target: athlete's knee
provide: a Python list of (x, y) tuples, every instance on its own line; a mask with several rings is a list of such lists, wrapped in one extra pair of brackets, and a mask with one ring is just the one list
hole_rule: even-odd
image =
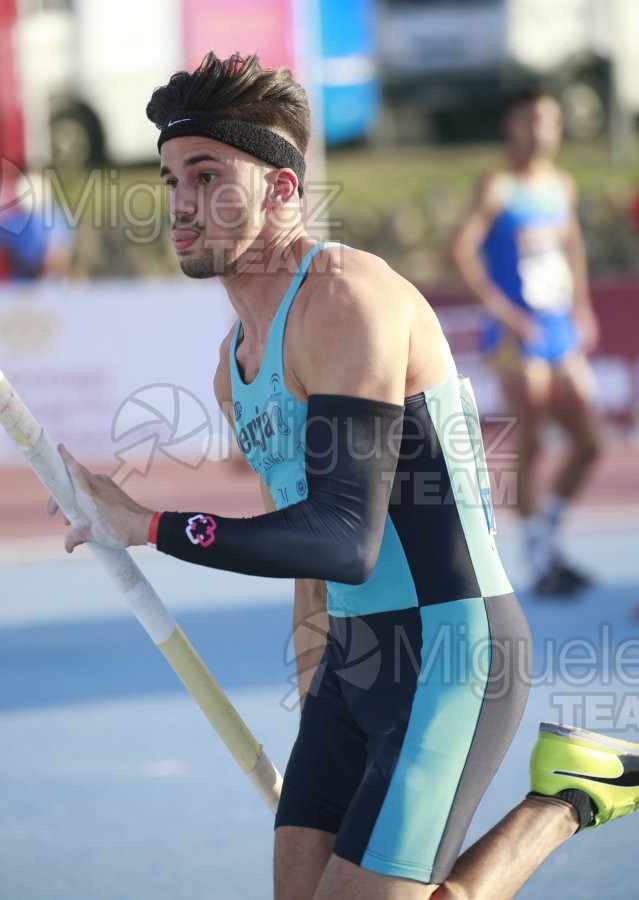
[(577, 434), (573, 440), (573, 454), (577, 461), (584, 467), (590, 466), (602, 454), (604, 446), (603, 436), (600, 429), (594, 427), (579, 435)]
[(473, 900), (473, 896), (465, 886), (459, 884), (455, 884), (452, 880), (447, 880), (439, 885), (432, 895), (433, 900)]
[(600, 437), (594, 435), (589, 438), (580, 449), (580, 455), (583, 461), (584, 465), (591, 465), (602, 454), (603, 448), (603, 442)]
[(532, 464), (538, 456), (542, 447), (540, 436), (537, 428), (532, 428), (528, 425), (521, 428), (519, 436), (518, 449), (520, 467)]

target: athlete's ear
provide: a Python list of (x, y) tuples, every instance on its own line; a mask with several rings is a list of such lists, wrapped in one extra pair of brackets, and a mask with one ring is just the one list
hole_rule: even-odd
[(273, 174), (275, 177), (271, 184), (271, 189), (268, 199), (268, 204), (272, 206), (278, 206), (287, 203), (297, 195), (298, 185), (298, 179), (294, 172), (290, 169), (278, 169)]

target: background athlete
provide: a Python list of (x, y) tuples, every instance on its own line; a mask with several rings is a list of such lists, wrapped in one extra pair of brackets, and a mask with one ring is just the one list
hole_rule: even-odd
[[(305, 232), (300, 203), (309, 130), (308, 99), (286, 70), (263, 70), (255, 58), (220, 61), (211, 53), (194, 74), (179, 73), (155, 92), (147, 113), (160, 128), (161, 173), (168, 187), (173, 242), (184, 273), (193, 278), (221, 276), (239, 320), (222, 346), (214, 385), (219, 400), (232, 416), (239, 447), (264, 482), (271, 512), (239, 520), (201, 511), (156, 513), (140, 506), (105, 477), (92, 475), (62, 449), (79, 499), (92, 524), (68, 532), (67, 550), (89, 539), (115, 546), (155, 543), (160, 550), (191, 562), (255, 575), (313, 580), (296, 601), (318, 603), (313, 581), (328, 582), (328, 634), (325, 651), (307, 695), (276, 818), (275, 889), (277, 900), (369, 900), (376, 898), (510, 898), (546, 856), (576, 830), (631, 811), (639, 802), (637, 788), (614, 780), (622, 767), (632, 774), (638, 763), (635, 746), (560, 727), (545, 727), (533, 751), (533, 792), (487, 835), (457, 859), (467, 826), (518, 725), (527, 693), (528, 631), (494, 547), (489, 499), (474, 480), (481, 457), (477, 415), (469, 385), (459, 378), (435, 315), (418, 292), (379, 259), (352, 249), (318, 244)], [(440, 637), (461, 664), (460, 671), (428, 667), (427, 650)], [(488, 667), (472, 664), (478, 646), (490, 649)], [(352, 651), (361, 664), (349, 669)]]
[[(601, 449), (601, 427), (594, 403), (594, 381), (586, 355), (597, 344), (598, 328), (590, 300), (583, 243), (576, 211), (576, 189), (572, 178), (552, 161), (560, 145), (562, 126), (560, 107), (554, 98), (542, 90), (528, 89), (511, 96), (503, 121), (508, 146), (506, 164), (482, 178), (473, 203), (451, 242), (452, 260), (465, 284), (489, 313), (482, 344), (500, 380), (508, 411), (517, 418), (516, 432), (518, 459), (518, 507), (537, 592), (548, 595), (571, 594), (588, 585), (588, 578), (564, 561), (557, 547), (557, 531), (565, 511)], [(569, 443), (567, 456), (555, 478), (548, 497), (540, 502), (534, 470), (542, 446), (543, 428), (548, 419), (559, 424)]]

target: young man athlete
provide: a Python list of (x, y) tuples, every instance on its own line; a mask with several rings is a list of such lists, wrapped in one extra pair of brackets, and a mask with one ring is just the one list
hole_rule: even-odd
[[(576, 213), (576, 189), (571, 177), (552, 162), (561, 140), (561, 112), (557, 101), (543, 91), (528, 88), (510, 97), (504, 120), (508, 149), (507, 163), (482, 179), (472, 205), (453, 238), (451, 257), (463, 281), (488, 312), (483, 344), (500, 380), (507, 407), (517, 419), (517, 447), (519, 463), (518, 506), (537, 593), (548, 595), (573, 594), (588, 584), (588, 579), (563, 560), (556, 547), (557, 532), (566, 508), (600, 450), (600, 424), (593, 402), (593, 377), (585, 354), (595, 346), (599, 331), (590, 301), (583, 243)], [(540, 506), (533, 471), (540, 452), (542, 428), (548, 419), (557, 421), (571, 444), (566, 460), (557, 475), (546, 503)]]
[[(221, 276), (239, 320), (222, 345), (214, 386), (219, 403), (230, 412), (240, 449), (264, 481), (270, 512), (248, 519), (225, 518), (205, 511), (155, 513), (138, 505), (105, 477), (92, 475), (62, 449), (81, 504), (88, 510), (92, 525), (68, 531), (66, 549), (91, 539), (119, 547), (154, 542), (161, 551), (192, 562), (254, 575), (299, 578), (295, 616), (302, 621), (306, 602), (315, 611), (323, 596), (318, 584), (328, 582), (328, 634), (323, 658), (308, 689), (275, 823), (275, 893), (277, 900), (343, 900), (511, 897), (552, 850), (581, 827), (600, 824), (639, 806), (639, 790), (616, 776), (639, 769), (639, 747), (559, 726), (544, 726), (532, 757), (532, 793), (478, 843), (457, 858), (468, 824), (518, 726), (527, 694), (530, 635), (496, 552), (489, 495), (482, 486), (483, 465), (476, 410), (468, 384), (460, 379), (436, 317), (420, 294), (379, 259), (343, 246), (316, 244), (304, 230), (300, 206), (310, 121), (306, 96), (287, 70), (263, 70), (255, 57), (220, 60), (211, 53), (194, 74), (179, 73), (154, 93), (147, 114), (160, 127), (161, 174), (169, 188), (172, 237), (182, 269), (190, 278)], [(444, 641), (455, 663), (450, 671), (428, 659)]]

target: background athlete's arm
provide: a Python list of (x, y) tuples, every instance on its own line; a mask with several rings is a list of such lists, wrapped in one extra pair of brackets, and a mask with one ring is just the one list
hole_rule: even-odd
[(587, 264), (584, 242), (578, 215), (576, 186), (571, 176), (562, 172), (563, 177), (570, 204), (570, 215), (566, 239), (566, 254), (573, 280), (574, 317), (579, 331), (584, 351), (589, 352), (596, 346), (599, 336), (599, 326), (593, 309), (589, 287)]
[(502, 176), (498, 173), (487, 175), (479, 184), (469, 210), (461, 221), (452, 238), (449, 247), (449, 254), (452, 263), (463, 283), (475, 298), (479, 300), (490, 313), (523, 340), (533, 337), (534, 325), (530, 316), (522, 309), (509, 300), (489, 276), (481, 255), (481, 248), (502, 205), (500, 197), (501, 192)]

